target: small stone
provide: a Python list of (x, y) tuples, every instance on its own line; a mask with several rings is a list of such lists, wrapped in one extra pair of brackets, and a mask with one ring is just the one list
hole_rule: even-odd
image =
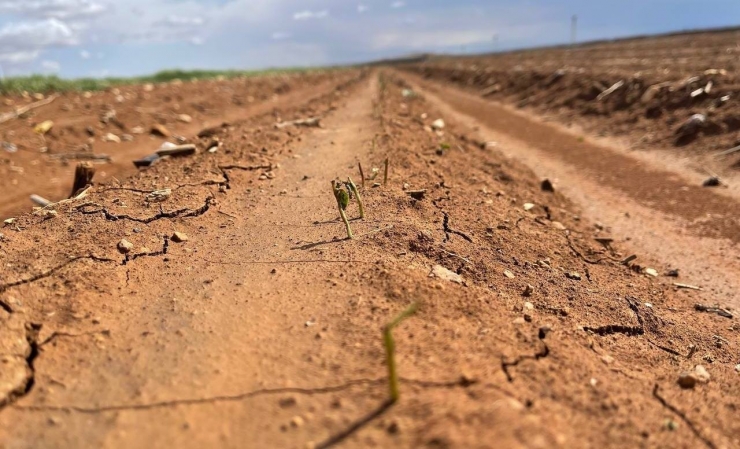
[(504, 270), (503, 274), (508, 278), (511, 279), (515, 278), (514, 272), (513, 274), (510, 270)]
[(144, 134), (145, 130), (144, 128), (140, 126), (137, 126), (131, 129), (132, 134)]
[(705, 187), (717, 187), (721, 185), (721, 181), (719, 177), (713, 176), (704, 181), (702, 185)]
[(678, 381), (678, 385), (682, 388), (686, 389), (690, 389), (694, 388), (697, 382), (697, 379), (694, 373), (688, 372), (684, 372), (679, 375)]
[(601, 358), (602, 362), (603, 362), (608, 365), (612, 364), (615, 360), (612, 356), (608, 355), (603, 355)]
[(134, 136), (130, 134), (122, 134), (121, 136), (121, 140), (125, 142), (130, 142), (134, 140)]
[(696, 365), (694, 372), (694, 374), (698, 382), (703, 383), (708, 383), (712, 377), (703, 365)]
[(392, 421), (387, 428), (387, 432), (392, 435), (398, 434), (400, 431), (400, 427), (397, 421)]
[(165, 137), (165, 138), (171, 136), (171, 132), (164, 126), (160, 124), (156, 124), (154, 125), (153, 125), (150, 131), (151, 134), (156, 136)]
[(645, 274), (652, 277), (658, 277), (659, 274), (658, 274), (657, 270), (656, 270), (652, 268), (645, 268), (644, 271)]
[(523, 206), (523, 207), (525, 211), (529, 211), (533, 209), (535, 206), (535, 204), (531, 203), (525, 203)]
[(177, 116), (177, 120), (183, 123), (190, 123), (192, 122), (192, 118), (190, 115), (186, 114), (181, 114)]
[(186, 242), (190, 239), (189, 238), (186, 233), (178, 232), (174, 232), (171, 238), (172, 241), (176, 243), (181, 243)]
[(300, 416), (294, 416), (291, 420), (290, 422), (291, 426), (295, 428), (299, 428), (303, 426), (305, 422), (303, 418)]
[[(534, 288), (532, 285), (528, 284), (527, 284), (522, 294), (526, 297), (530, 297), (534, 292)], [(525, 304), (525, 308), (527, 304), (531, 304), (530, 305), (532, 304), (528, 302), (526, 303)]]
[(735, 368), (736, 372), (740, 373), (740, 364), (739, 364), (735, 366)]
[(430, 276), (436, 277), (440, 279), (460, 284), (463, 282), (462, 276), (440, 265), (435, 265), (432, 269)]
[(119, 143), (121, 142), (121, 138), (113, 133), (109, 133), (104, 136), (103, 136), (102, 140), (105, 142), (110, 142)]
[(548, 333), (549, 334), (551, 332), (552, 328), (549, 326), (544, 326), (540, 328), (538, 332), (538, 338), (541, 340), (545, 339)]
[(118, 243), (117, 247), (119, 251), (123, 254), (129, 254), (134, 247), (132, 243), (125, 239), (123, 239)]
[(580, 274), (577, 272), (569, 272), (565, 274), (568, 279), (576, 280), (580, 281), (582, 279)]
[(517, 317), (511, 322), (516, 325), (521, 325), (526, 323), (526, 321), (524, 317)]
[(561, 223), (557, 221), (554, 221), (550, 224), (552, 224), (552, 227), (558, 230), (566, 230), (567, 228)]
[(440, 118), (440, 119), (435, 120), (431, 125), (432, 129), (436, 130), (440, 130), (444, 129), (445, 125), (445, 124), (444, 120)]
[(549, 192), (553, 192), (555, 191), (554, 187), (552, 183), (549, 179), (546, 179), (542, 181), (541, 186), (541, 190), (544, 191)]
[(525, 302), (523, 306), (523, 311), (530, 311), (534, 310), (534, 305), (530, 302)]

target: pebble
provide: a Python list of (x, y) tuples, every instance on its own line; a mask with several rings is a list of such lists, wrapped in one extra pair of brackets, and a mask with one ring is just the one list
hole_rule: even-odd
[[(534, 290), (534, 287), (531, 285), (529, 284), (528, 283), (523, 292), (523, 296), (528, 297), (529, 297), (533, 294)], [(526, 303), (525, 304), (525, 308), (527, 304), (531, 304), (530, 305), (532, 304), (528, 302)]]
[(525, 311), (529, 311), (534, 310), (534, 305), (530, 302), (525, 302), (523, 306), (523, 310)]
[(121, 140), (126, 142), (130, 142), (134, 140), (134, 136), (130, 134), (125, 134), (121, 135)]
[(608, 365), (613, 363), (615, 360), (612, 356), (608, 355), (603, 355), (601, 358), (601, 359), (604, 363)]
[(555, 191), (554, 187), (552, 183), (549, 179), (544, 179), (541, 184), (541, 190), (544, 191), (549, 192), (553, 192)]
[(740, 364), (739, 364), (735, 366), (735, 368), (736, 372), (740, 373)]
[(112, 133), (108, 133), (101, 139), (105, 142), (109, 142), (120, 143), (122, 139), (118, 136)]
[(525, 203), (523, 206), (523, 207), (525, 211), (529, 211), (535, 207), (535, 204), (531, 203)]
[(177, 116), (178, 121), (185, 123), (190, 123), (192, 122), (192, 118), (190, 115), (186, 114), (181, 114)]
[(558, 230), (566, 230), (567, 228), (561, 223), (557, 221), (553, 221), (552, 224), (553, 228), (557, 229)]
[(712, 377), (703, 365), (697, 365), (695, 368), (694, 373), (697, 380), (701, 383), (708, 383)]
[(300, 416), (295, 416), (291, 419), (290, 423), (292, 427), (297, 428), (302, 427), (305, 423), (304, 419)]
[(565, 274), (568, 279), (576, 280), (580, 281), (582, 279), (580, 274), (576, 272), (569, 272)]
[(125, 239), (123, 239), (118, 243), (117, 247), (119, 251), (123, 254), (127, 254), (135, 247), (132, 243)]
[(513, 274), (510, 270), (504, 270), (503, 274), (508, 278), (511, 279), (515, 278), (514, 272)]
[(657, 270), (656, 270), (652, 268), (646, 268), (644, 271), (645, 274), (652, 277), (658, 277), (659, 274), (658, 274)]
[(131, 129), (132, 134), (142, 134), (145, 132), (144, 128), (140, 126), (137, 126)]
[(445, 124), (444, 120), (440, 118), (431, 123), (431, 127), (435, 130), (440, 130), (444, 129), (445, 125)]
[(435, 265), (432, 269), (430, 275), (438, 278), (444, 280), (460, 284), (463, 282), (462, 276), (440, 265)]
[(186, 242), (190, 239), (189, 238), (186, 233), (178, 232), (174, 232), (171, 238), (172, 242), (179, 243)]

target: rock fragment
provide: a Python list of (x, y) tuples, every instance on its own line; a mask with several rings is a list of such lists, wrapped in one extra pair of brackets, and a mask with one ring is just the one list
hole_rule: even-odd
[(176, 243), (181, 243), (186, 242), (190, 239), (189, 238), (186, 233), (179, 232), (175, 231), (177, 232), (174, 232), (171, 238), (172, 241)]
[(123, 254), (127, 254), (131, 252), (133, 250), (134, 246), (132, 243), (125, 239), (121, 239), (117, 245), (118, 251), (122, 253)]
[(462, 276), (440, 265), (435, 265), (432, 269), (430, 276), (436, 277), (440, 279), (460, 284), (462, 284), (463, 280)]

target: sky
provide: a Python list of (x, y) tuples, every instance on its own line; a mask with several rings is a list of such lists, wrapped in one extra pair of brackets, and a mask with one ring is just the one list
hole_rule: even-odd
[(740, 25), (740, 2), (733, 0), (345, 0), (0, 0), (0, 76), (14, 76), (34, 73), (55, 74), (66, 78), (145, 75), (164, 69), (255, 69), (273, 67), (320, 66), (360, 62), (424, 52), (462, 53), (496, 51), (569, 42), (571, 15), (578, 15), (578, 41), (689, 29)]

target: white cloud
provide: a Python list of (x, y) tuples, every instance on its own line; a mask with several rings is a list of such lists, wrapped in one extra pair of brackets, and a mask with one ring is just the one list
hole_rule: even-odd
[(45, 72), (54, 73), (56, 73), (60, 71), (61, 67), (60, 63), (56, 61), (49, 60), (45, 60), (41, 62), (41, 65)]
[(288, 39), (291, 37), (291, 33), (279, 32), (276, 32), (272, 33), (271, 38), (274, 40), (283, 40)]
[(197, 37), (193, 37), (190, 39), (190, 43), (193, 45), (199, 46), (204, 44), (204, 42), (205, 42), (203, 38), (196, 36)]
[(12, 13), (35, 18), (51, 18), (63, 20), (74, 20), (86, 17), (92, 17), (97, 16), (103, 13), (107, 10), (106, 6), (91, 0), (0, 0), (0, 12)]
[(457, 30), (421, 31), (398, 32), (394, 31), (379, 34), (373, 37), (371, 45), (374, 50), (381, 50), (393, 48), (402, 48), (415, 50), (434, 49), (456, 46), (473, 44), (485, 42), (489, 42), (491, 38), (490, 30), (487, 29), (483, 30)]
[(369, 7), (365, 5), (361, 4), (360, 3), (357, 7), (357, 12), (361, 14), (367, 11), (368, 11)]
[(405, 6), (407, 4), (403, 1), (394, 1), (390, 6), (395, 9), (401, 8)]
[(164, 20), (159, 23), (175, 27), (195, 27), (203, 25), (206, 21), (201, 17), (189, 17), (173, 16), (169, 16)]
[(298, 12), (293, 15), (293, 19), (296, 20), (322, 19), (328, 16), (329, 12), (326, 10), (318, 11), (314, 12), (309, 10), (303, 10), (305, 11)]
[(65, 23), (53, 18), (42, 21), (11, 23), (0, 29), (0, 59), (16, 63), (27, 62), (37, 58), (41, 50), (51, 47), (57, 47), (70, 46), (78, 44), (78, 37)]
[(79, 54), (81, 59), (89, 59), (91, 58), (91, 54), (90, 52), (86, 50), (82, 50)]

